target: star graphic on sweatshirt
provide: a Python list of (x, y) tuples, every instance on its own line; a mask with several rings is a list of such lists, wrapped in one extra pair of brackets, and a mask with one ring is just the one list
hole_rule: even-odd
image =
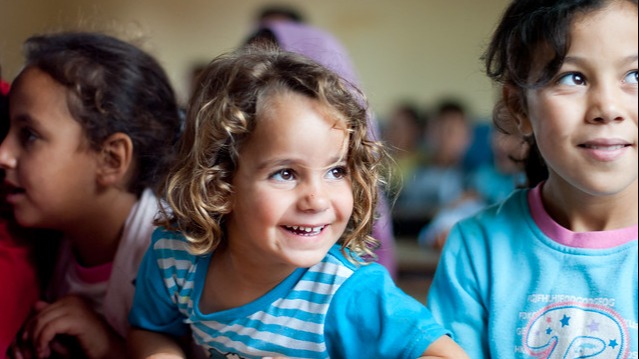
[(563, 318), (560, 320), (561, 324), (562, 327), (569, 326), (569, 322), (571, 318), (564, 314)]
[(616, 339), (613, 339), (609, 341), (609, 346), (614, 349), (618, 344)]
[(587, 325), (587, 327), (591, 333), (593, 332), (597, 332), (599, 331), (599, 327), (600, 323), (593, 320)]

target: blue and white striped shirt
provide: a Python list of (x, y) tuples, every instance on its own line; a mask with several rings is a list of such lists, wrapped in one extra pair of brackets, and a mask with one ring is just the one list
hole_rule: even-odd
[(187, 252), (187, 242), (181, 234), (157, 228), (139, 272), (133, 310), (129, 318), (133, 326), (178, 336), (188, 333), (189, 327), (196, 342), (208, 351), (212, 358), (261, 358), (265, 356), (284, 356), (290, 358), (416, 358), (435, 340), (447, 332), (435, 322), (426, 308), (396, 287), (386, 270), (380, 265), (357, 266), (347, 260), (336, 244), (321, 262), (309, 268), (300, 268), (262, 297), (243, 306), (213, 313), (200, 313), (199, 302), (212, 255), (194, 256)]

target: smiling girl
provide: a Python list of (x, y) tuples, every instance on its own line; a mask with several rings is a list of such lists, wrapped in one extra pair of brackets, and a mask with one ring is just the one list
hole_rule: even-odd
[(396, 287), (386, 269), (377, 263), (366, 264), (361, 258), (376, 247), (371, 233), (384, 153), (380, 145), (367, 139), (367, 113), (361, 96), (335, 74), (305, 57), (262, 45), (213, 59), (201, 78), (203, 82), (192, 99), (177, 161), (163, 189), (170, 209), (160, 221), (142, 265), (136, 295), (130, 319), (135, 329), (128, 338), (134, 358), (161, 357), (182, 358), (186, 357), (173, 339), (192, 331), (194, 340), (213, 358), (254, 358), (282, 356), (294, 358), (463, 358), (467, 357), (435, 321), (425, 307)]
[(622, 358), (637, 357), (638, 274), (637, 221), (638, 216), (637, 189), (638, 158), (637, 153), (638, 96), (637, 67), (638, 21), (636, 0), (515, 0), (506, 11), (485, 57), (488, 75), (502, 85), (503, 101), (497, 106), (506, 106), (508, 114), (495, 118), (498, 127), (519, 136), (528, 147), (526, 165), (530, 188), (514, 192), (507, 200), (457, 224), (450, 233), (427, 301), (434, 315), (452, 331), (472, 358)]

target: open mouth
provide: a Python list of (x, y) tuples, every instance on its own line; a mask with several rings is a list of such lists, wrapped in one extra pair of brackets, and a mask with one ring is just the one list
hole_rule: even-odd
[(297, 235), (307, 236), (311, 236), (319, 234), (325, 227), (327, 226), (324, 225), (320, 226), (309, 227), (303, 226), (283, 226), (286, 230), (293, 233)]
[(6, 183), (1, 184), (1, 189), (3, 193), (8, 194), (20, 194), (25, 192), (25, 190), (24, 189), (5, 182)]
[(6, 183), (5, 182), (0, 190), (0, 194), (9, 202), (11, 202), (11, 199), (17, 195), (25, 194), (25, 190), (22, 188), (16, 187), (12, 185)]

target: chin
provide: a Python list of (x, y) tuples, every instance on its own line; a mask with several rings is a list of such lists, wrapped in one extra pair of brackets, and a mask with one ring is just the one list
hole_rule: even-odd
[(16, 223), (20, 226), (26, 228), (41, 228), (45, 229), (49, 227), (42, 224), (38, 219), (28, 215), (29, 214), (23, 214), (19, 211), (14, 210), (13, 217)]
[(317, 250), (313, 251), (295, 251), (287, 256), (288, 262), (296, 267), (301, 268), (307, 268), (317, 264), (323, 260), (326, 255), (328, 251), (322, 251)]
[(23, 216), (18, 212), (14, 211), (13, 216), (14, 219), (16, 223), (22, 227), (29, 228), (31, 228), (35, 226), (35, 224), (32, 220), (27, 217)]

